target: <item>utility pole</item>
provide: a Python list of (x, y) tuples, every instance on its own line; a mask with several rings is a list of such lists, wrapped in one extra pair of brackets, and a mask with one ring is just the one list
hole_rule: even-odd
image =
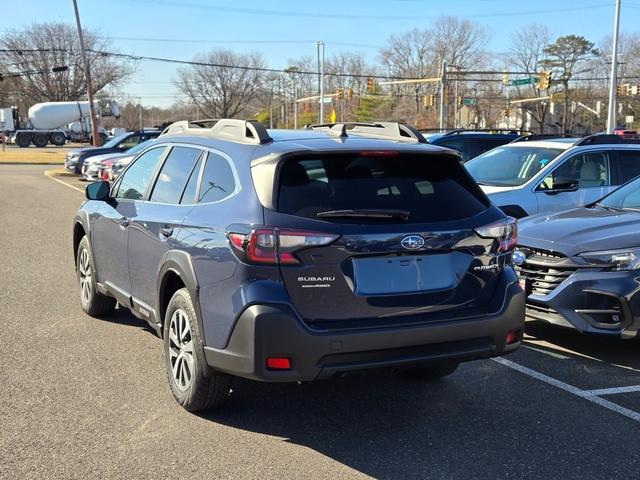
[(440, 80), (440, 103), (439, 122), (439, 126), (442, 131), (445, 127), (446, 115), (446, 99), (445, 99), (447, 80), (446, 76), (447, 74), (447, 61), (443, 59)]
[(317, 43), (318, 71), (319, 71), (318, 82), (318, 87), (320, 99), (319, 100), (320, 104), (319, 109), (319, 122), (320, 124), (324, 123), (324, 73), (325, 51), (325, 46), (323, 42), (319, 41)]
[(617, 67), (618, 61), (617, 56), (618, 48), (619, 26), (621, 4), (621, 0), (616, 0), (612, 49), (611, 70), (609, 97), (609, 104), (607, 124), (607, 133), (612, 134), (616, 125), (616, 95), (617, 73)]
[(142, 97), (138, 97), (139, 115), (139, 130), (143, 131), (142, 114)]
[(89, 64), (86, 54), (84, 40), (81, 25), (79, 13), (77, 5), (77, 0), (73, 0), (73, 3), (79, 39), (81, 55), (84, 67), (87, 86), (87, 96), (89, 104), (89, 108), (91, 123), (93, 146), (100, 146), (100, 138), (98, 130), (98, 125), (96, 113), (93, 96), (93, 88)]

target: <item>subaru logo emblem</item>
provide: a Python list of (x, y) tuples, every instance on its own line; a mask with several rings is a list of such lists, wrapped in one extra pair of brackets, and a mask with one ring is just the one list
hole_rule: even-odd
[(410, 235), (405, 237), (401, 240), (401, 244), (405, 249), (414, 250), (418, 249), (424, 246), (425, 242), (421, 236), (417, 235)]
[(519, 266), (524, 264), (527, 258), (526, 254), (520, 250), (515, 250), (512, 255), (512, 259), (514, 264)]

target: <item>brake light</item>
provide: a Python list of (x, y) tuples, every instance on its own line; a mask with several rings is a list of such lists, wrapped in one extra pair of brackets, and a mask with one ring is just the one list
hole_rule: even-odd
[(340, 236), (320, 232), (302, 231), (283, 229), (275, 229), (261, 228), (253, 230), (250, 234), (234, 233), (229, 233), (228, 237), (231, 244), (245, 260), (251, 263), (266, 264), (298, 264), (299, 260), (295, 257), (295, 253), (306, 248), (329, 245)]
[(495, 238), (498, 242), (498, 252), (501, 253), (511, 251), (516, 246), (518, 238), (517, 219), (510, 217), (506, 217), (506, 218), (490, 224), (475, 229), (476, 233), (483, 238)]
[(398, 156), (400, 152), (396, 151), (384, 150), (367, 150), (369, 151), (364, 151), (360, 152), (360, 156), (367, 156), (371, 157), (382, 156)]

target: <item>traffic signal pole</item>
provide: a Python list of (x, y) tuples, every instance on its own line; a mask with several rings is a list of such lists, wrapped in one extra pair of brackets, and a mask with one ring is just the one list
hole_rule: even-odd
[(617, 63), (618, 41), (621, 0), (616, 0), (615, 16), (614, 21), (614, 29), (612, 47), (611, 72), (609, 91), (609, 103), (607, 123), (607, 133), (612, 134), (616, 125), (616, 95), (617, 73)]
[(440, 80), (440, 97), (439, 120), (439, 128), (444, 130), (446, 119), (446, 100), (445, 98), (447, 78), (446, 79), (447, 69), (447, 63), (444, 59), (442, 63), (442, 68)]

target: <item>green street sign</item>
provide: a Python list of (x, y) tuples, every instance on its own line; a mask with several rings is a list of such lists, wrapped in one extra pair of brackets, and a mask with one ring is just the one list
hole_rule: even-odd
[(531, 78), (515, 79), (511, 82), (513, 86), (526, 85), (534, 83), (537, 83), (538, 79), (537, 77), (529, 77)]
[(476, 105), (477, 103), (477, 98), (463, 98), (462, 100), (462, 104), (465, 105)]

